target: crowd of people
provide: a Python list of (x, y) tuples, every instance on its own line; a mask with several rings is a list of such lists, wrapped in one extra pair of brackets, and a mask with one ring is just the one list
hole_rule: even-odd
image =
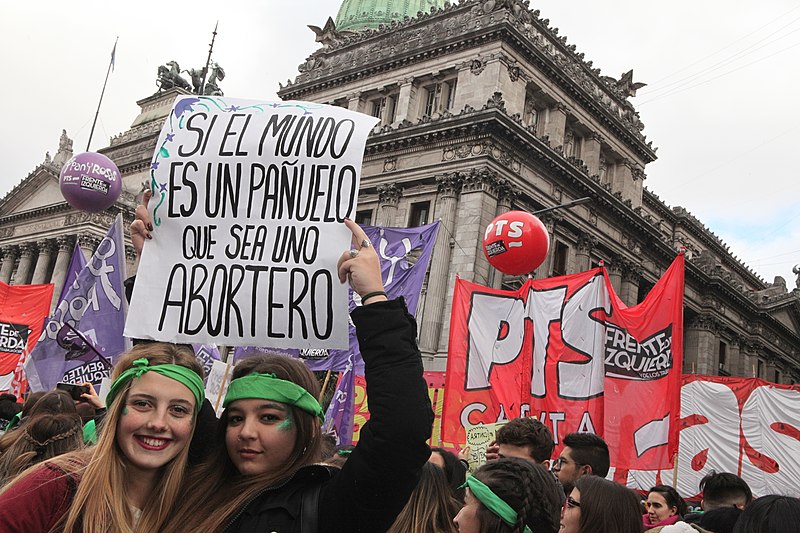
[[(360, 295), (363, 303), (352, 314), (364, 362), (371, 418), (361, 429), (358, 445), (338, 448), (321, 430), (320, 383), (301, 361), (281, 355), (256, 355), (236, 364), (219, 419), (204, 394), (203, 369), (188, 346), (163, 343), (138, 344), (117, 359), (104, 405), (90, 384), (78, 402), (62, 391), (30, 394), (22, 407), (14, 397), (0, 396), (0, 416), (7, 422), (0, 440), (0, 531), (8, 533), (208, 532), (521, 533), (623, 533), (701, 531), (720, 533), (790, 533), (800, 528), (800, 500), (776, 495), (754, 498), (746, 482), (732, 473), (711, 473), (702, 480), (700, 509), (691, 512), (675, 488), (657, 484), (644, 496), (606, 478), (610, 470), (609, 449), (601, 437), (587, 433), (568, 433), (556, 458), (552, 432), (535, 418), (515, 418), (500, 428), (486, 452), (486, 461), (470, 472), (467, 449), (458, 453), (428, 446), (434, 420), (416, 340), (416, 324), (402, 300), (387, 299), (376, 252), (359, 225), (347, 220), (354, 246), (339, 258), (338, 276)], [(139, 210), (132, 231), (135, 245), (153, 236), (146, 210)]]

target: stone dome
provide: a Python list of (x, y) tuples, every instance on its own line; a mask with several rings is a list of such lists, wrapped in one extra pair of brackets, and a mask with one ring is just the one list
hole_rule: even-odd
[(399, 21), (403, 20), (405, 16), (416, 17), (418, 12), (430, 12), (431, 7), (443, 8), (446, 0), (344, 0), (339, 10), (335, 23), (338, 31), (350, 30), (355, 31), (366, 29), (376, 29), (381, 24), (388, 24), (394, 20)]

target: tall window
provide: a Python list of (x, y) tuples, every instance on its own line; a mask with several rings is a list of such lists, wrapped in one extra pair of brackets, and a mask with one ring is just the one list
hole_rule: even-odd
[(554, 251), (553, 270), (553, 276), (567, 275), (567, 268), (569, 249), (567, 245), (557, 240)]
[(730, 376), (730, 372), (726, 369), (727, 359), (727, 345), (724, 341), (720, 341), (719, 346), (718, 375), (723, 376)]
[(764, 365), (763, 361), (759, 359), (757, 362), (757, 372), (756, 377), (764, 379)]
[(424, 91), (425, 98), (424, 115), (429, 117), (442, 112), (451, 110), (455, 99), (456, 83), (456, 79), (452, 79), (425, 86)]
[(430, 201), (424, 202), (416, 202), (411, 205), (409, 221), (409, 227), (416, 227), (428, 224), (430, 217)]
[(395, 121), (397, 108), (398, 94), (392, 94), (375, 98), (369, 101), (369, 106), (368, 110), (371, 115), (381, 120), (380, 124), (383, 125), (391, 124)]
[(363, 210), (361, 211), (357, 211), (355, 219), (355, 223), (362, 225), (372, 225), (372, 210)]

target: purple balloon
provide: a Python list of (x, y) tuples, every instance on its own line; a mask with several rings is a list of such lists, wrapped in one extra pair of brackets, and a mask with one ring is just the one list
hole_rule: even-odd
[(114, 204), (122, 191), (122, 177), (117, 167), (107, 156), (94, 152), (84, 152), (76, 155), (65, 164), (60, 173), (60, 189), (67, 202), (76, 209), (89, 212), (97, 212), (102, 211)]

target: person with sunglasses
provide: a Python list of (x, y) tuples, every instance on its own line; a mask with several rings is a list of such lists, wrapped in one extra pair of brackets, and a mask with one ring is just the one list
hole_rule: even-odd
[(559, 489), (552, 476), (543, 466), (519, 458), (505, 458), (484, 463), (465, 483), (465, 504), (454, 520), (459, 533), (479, 533), (489, 531), (497, 533), (556, 533), (559, 529), (559, 514), (560, 500)]
[(642, 527), (639, 500), (635, 494), (627, 488), (597, 476), (587, 475), (577, 479), (574, 487), (568, 496), (561, 514), (561, 533), (642, 533)]

